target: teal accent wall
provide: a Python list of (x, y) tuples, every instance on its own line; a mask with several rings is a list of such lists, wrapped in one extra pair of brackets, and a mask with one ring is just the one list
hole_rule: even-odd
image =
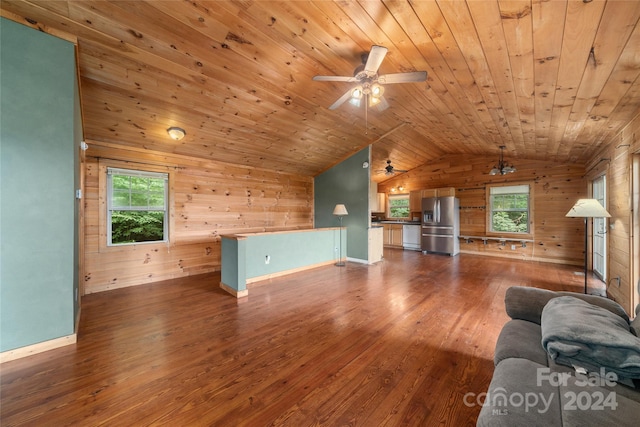
[(347, 216), (343, 217), (343, 226), (347, 228), (347, 257), (361, 260), (368, 261), (368, 231), (370, 218), (369, 205), (370, 175), (370, 168), (363, 168), (364, 161), (370, 163), (370, 146), (314, 178), (314, 223), (316, 228), (331, 227), (339, 227), (339, 219), (331, 214), (336, 204), (345, 204), (348, 212)]
[[(247, 278), (252, 278), (274, 273), (327, 262), (328, 261), (338, 261), (333, 249), (338, 246), (339, 230), (328, 230), (324, 232), (317, 230), (311, 230), (307, 232), (303, 231), (286, 233), (258, 234), (247, 238), (248, 242), (246, 250), (246, 270)], [(264, 262), (269, 255), (269, 263)]]
[(74, 192), (77, 177), (75, 140), (75, 46), (70, 43), (0, 17), (0, 196), (0, 351), (6, 351), (73, 334), (74, 330), (74, 294), (77, 262), (76, 249), (76, 204)]
[[(224, 284), (238, 291), (245, 291), (247, 280), (271, 274), (279, 273), (306, 267), (323, 264), (338, 260), (334, 250), (338, 245), (340, 234), (339, 229), (333, 228), (283, 232), (248, 234), (241, 237), (222, 237), (222, 266), (221, 279)], [(343, 242), (346, 246), (346, 232), (342, 232)]]
[[(74, 178), (74, 189), (81, 189), (80, 164), (80, 148), (84, 138), (82, 123), (82, 114), (79, 90), (78, 74), (74, 72), (74, 135), (73, 139), (74, 143), (74, 171), (76, 171)], [(74, 274), (73, 281), (74, 288), (73, 292), (74, 300), (74, 318), (76, 326), (79, 322), (80, 310), (79, 287), (80, 279), (79, 274), (80, 268), (79, 264), (80, 248), (80, 231), (79, 227), (80, 223), (80, 204), (83, 203), (84, 193), (81, 199), (76, 199), (74, 206), (74, 263), (73, 270)]]
[(233, 238), (227, 238), (223, 235), (221, 242), (221, 279), (222, 283), (239, 291), (246, 291), (246, 258), (245, 254), (246, 240), (240, 240)]

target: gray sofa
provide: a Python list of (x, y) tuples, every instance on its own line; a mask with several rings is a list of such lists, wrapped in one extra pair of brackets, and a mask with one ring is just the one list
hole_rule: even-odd
[(497, 341), (494, 358), (495, 369), (488, 391), (481, 396), (465, 396), (466, 404), (482, 404), (476, 426), (640, 426), (640, 365), (640, 315), (631, 322), (621, 305), (604, 297), (523, 287), (512, 287), (507, 290), (505, 300), (506, 312), (512, 318), (504, 326)]

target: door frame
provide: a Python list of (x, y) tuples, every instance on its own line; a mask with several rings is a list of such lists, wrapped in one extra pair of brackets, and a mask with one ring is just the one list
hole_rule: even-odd
[[(593, 273), (607, 284), (608, 265), (607, 248), (607, 222), (606, 218), (593, 218), (592, 227), (592, 245), (591, 249), (592, 269)], [(607, 186), (606, 175), (604, 174), (592, 179), (592, 197), (600, 202), (603, 207), (607, 210)]]

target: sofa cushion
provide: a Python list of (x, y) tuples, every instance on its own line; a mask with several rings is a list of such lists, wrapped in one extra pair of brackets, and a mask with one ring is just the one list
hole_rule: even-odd
[(600, 296), (580, 294), (571, 292), (556, 292), (548, 290), (536, 288), (518, 286), (514, 286), (507, 289), (505, 297), (505, 308), (508, 315), (513, 319), (527, 320), (531, 322), (540, 323), (542, 311), (545, 305), (553, 298), (564, 296), (572, 296), (595, 305), (606, 309), (622, 318), (628, 323), (629, 319), (628, 315), (620, 305), (614, 301)]
[[(540, 370), (549, 370), (544, 366), (526, 359), (516, 358), (510, 358), (502, 361), (496, 366), (486, 397), (477, 421), (477, 426), (509, 427), (518, 426), (562, 426), (562, 419), (559, 392), (558, 386), (548, 381), (537, 381)], [(474, 404), (473, 400), (465, 396), (465, 404)]]
[(523, 320), (516, 319), (506, 323), (501, 331), (496, 344), (494, 359), (494, 364), (497, 365), (503, 360), (510, 358), (522, 358), (530, 360), (544, 366), (547, 366), (548, 360), (548, 355), (541, 343), (541, 329), (539, 325), (535, 323)]
[[(599, 380), (592, 377), (576, 377), (575, 372), (557, 375), (555, 371), (525, 359), (511, 358), (503, 361), (496, 367), (479, 415), (476, 426), (499, 426), (532, 426), (627, 426), (636, 425), (640, 417), (640, 392), (618, 384), (602, 384)], [(478, 404), (475, 393), (465, 396), (464, 405)]]
[(592, 378), (570, 376), (564, 384), (560, 384), (559, 388), (562, 412), (563, 426), (626, 426), (637, 425), (640, 418), (640, 395), (637, 391), (618, 384), (612, 384), (608, 385), (603, 381)]
[(633, 334), (638, 337), (640, 337), (640, 316), (636, 316), (632, 322), (630, 324), (630, 329)]

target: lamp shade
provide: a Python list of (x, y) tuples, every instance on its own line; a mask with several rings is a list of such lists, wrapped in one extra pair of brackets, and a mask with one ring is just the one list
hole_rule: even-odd
[(597, 199), (579, 199), (566, 215), (566, 217), (611, 217), (611, 216), (600, 203)]
[(344, 216), (348, 215), (347, 209), (346, 208), (344, 204), (337, 204), (334, 209), (333, 211), (333, 215), (340, 216)]

